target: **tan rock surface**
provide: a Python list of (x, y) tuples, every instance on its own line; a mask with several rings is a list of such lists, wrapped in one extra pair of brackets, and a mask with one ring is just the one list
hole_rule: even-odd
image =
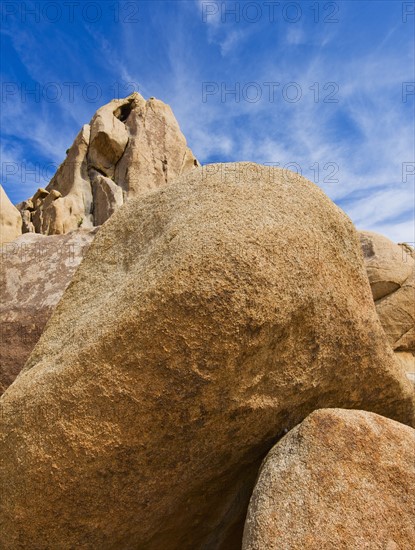
[(35, 209), (31, 214), (31, 219), (37, 233), (48, 234), (64, 234), (80, 227), (88, 229), (93, 228), (93, 219), (92, 212), (93, 208), (92, 191), (89, 179), (87, 157), (90, 135), (90, 125), (84, 125), (68, 152), (65, 160), (60, 166), (46, 189), (47, 195), (41, 195), (39, 199), (35, 201), (36, 193), (32, 199)]
[[(30, 231), (46, 234), (63, 234), (78, 228), (91, 228), (106, 221), (119, 206), (127, 199), (166, 185), (182, 174), (194, 168), (198, 163), (190, 149), (169, 106), (153, 98), (147, 101), (137, 92), (126, 98), (112, 101), (98, 110), (89, 124), (85, 125), (68, 151), (66, 159), (60, 166), (46, 189), (39, 190), (31, 200), (33, 207), (27, 206), (27, 201), (18, 206), (22, 213), (25, 232)], [(106, 177), (111, 178), (112, 184), (107, 181)], [(101, 178), (96, 177), (97, 172), (101, 174)], [(100, 182), (104, 188), (99, 190)], [(113, 200), (107, 200), (110, 194)]]
[(405, 281), (413, 274), (414, 266), (414, 260), (408, 255), (403, 252), (402, 248), (385, 237), (376, 233), (367, 231), (360, 231), (359, 234), (365, 259), (366, 267), (373, 295), (375, 301), (390, 294), (400, 288)]
[(129, 143), (122, 158), (115, 169), (115, 181), (122, 187), (129, 197), (140, 196), (147, 192), (163, 186), (195, 167), (199, 164), (191, 151), (187, 146), (186, 141), (178, 126), (171, 108), (162, 101), (152, 98), (146, 102), (140, 95), (136, 94), (131, 104), (132, 110), (125, 122), (130, 138)]
[(402, 364), (408, 378), (411, 382), (415, 384), (415, 355), (410, 352), (396, 352), (396, 356)]
[(20, 213), (22, 218), (22, 233), (35, 232), (35, 228), (32, 219), (32, 212), (35, 210), (32, 198), (22, 202), (16, 205), (16, 207)]
[(116, 101), (103, 106), (96, 113), (90, 123), (91, 129), (90, 143), (88, 153), (90, 167), (99, 170), (109, 177), (114, 175), (115, 166), (122, 156), (129, 140), (129, 135), (125, 124), (114, 115), (115, 104), (122, 104), (122, 101)]
[[(397, 245), (385, 237), (371, 232), (360, 232), (360, 237), (364, 254), (366, 267), (375, 302), (378, 315), (390, 344), (396, 352), (408, 352), (415, 356), (415, 262), (412, 248), (407, 245)], [(410, 364), (407, 357), (405, 363)]]
[(243, 550), (333, 549), (346, 550), (408, 550), (415, 547), (415, 460), (415, 430), (409, 427), (372, 413), (337, 409), (323, 409), (314, 412), (275, 445), (264, 461), (250, 502), (244, 531)]
[(0, 333), (1, 337), (0, 354), (0, 394), (11, 384), (20, 371), (40, 336), (46, 323), (67, 286), (94, 236), (95, 231), (80, 230), (61, 236), (47, 236), (30, 233), (21, 236), (12, 243), (2, 247), (0, 273)]
[(2, 396), (0, 456), (4, 463), (0, 481), (4, 489), (0, 545), (10, 549), (21, 543), (26, 548), (101, 548), (185, 549), (210, 548), (231, 550), (240, 548), (246, 509), (259, 465), (277, 439), (318, 407), (366, 408), (408, 423), (413, 417), (413, 389), (391, 349), (384, 344), (384, 334), (377, 317), (363, 263), (358, 236), (350, 220), (311, 181), (275, 168), (242, 163), (210, 166), (194, 170), (167, 187), (124, 205), (100, 230), (19, 378)]
[(98, 174), (94, 177), (92, 185), (94, 200), (94, 225), (98, 226), (103, 224), (123, 203), (123, 193), (121, 188), (114, 181), (107, 177)]
[(11, 242), (19, 236), (22, 232), (22, 220), (19, 212), (15, 206), (11, 202), (1, 185), (0, 186), (0, 244)]

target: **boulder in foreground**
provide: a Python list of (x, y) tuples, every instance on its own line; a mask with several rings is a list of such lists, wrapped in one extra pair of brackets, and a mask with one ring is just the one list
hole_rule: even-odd
[(270, 550), (295, 549), (320, 550), (324, 548), (347, 550), (373, 549), (398, 550), (415, 548), (415, 460), (415, 430), (409, 427), (375, 414), (357, 410), (323, 409), (314, 412), (276, 444), (263, 463), (250, 503), (244, 533), (243, 550)]
[(154, 550), (213, 548), (230, 550), (240, 548), (246, 510), (261, 460), (284, 432), (294, 427), (317, 407), (363, 408), (409, 423), (413, 412), (413, 389), (387, 345), (374, 307), (357, 234), (349, 218), (316, 186), (300, 176), (275, 168), (243, 163), (209, 166), (193, 170), (169, 186), (123, 206), (100, 229), (21, 374), (1, 398), (3, 424), (0, 454), (2, 460), (3, 516), (2, 542), (10, 549), (19, 542), (26, 548), (139, 548)]

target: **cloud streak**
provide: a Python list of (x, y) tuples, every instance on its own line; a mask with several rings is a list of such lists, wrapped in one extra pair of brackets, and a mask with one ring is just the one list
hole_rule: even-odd
[[(413, 94), (402, 101), (402, 83), (414, 81), (413, 35), (409, 25), (403, 25), (399, 8), (393, 5), (388, 12), (380, 2), (359, 2), (360, 10), (350, 3), (339, 3), (338, 23), (325, 23), (328, 13), (321, 4), (317, 23), (312, 4), (302, 3), (302, 18), (294, 24), (283, 19), (284, 2), (277, 9), (275, 22), (264, 16), (255, 23), (229, 16), (224, 23), (220, 10), (206, 17), (206, 2), (167, 3), (144, 3), (137, 24), (121, 23), (115, 27), (98, 23), (79, 25), (80, 43), (72, 52), (67, 39), (75, 30), (68, 28), (59, 33), (55, 43), (64, 54), (68, 67), (58, 67), (49, 63), (43, 51), (48, 51), (48, 43), (38, 39), (39, 28), (6, 29), (5, 38), (25, 71), (19, 78), (36, 81), (73, 79), (98, 82), (103, 90), (103, 97), (95, 104), (81, 99), (72, 104), (67, 101), (56, 105), (9, 102), (2, 122), (6, 137), (5, 154), (14, 158), (19, 155), (33, 163), (38, 155), (54, 161), (63, 159), (64, 152), (83, 123), (88, 122), (96, 108), (112, 98), (108, 86), (111, 82), (136, 83), (145, 97), (156, 96), (170, 104), (192, 149), (202, 162), (247, 160), (298, 165), (305, 176), (314, 181), (343, 208), (359, 227), (380, 231), (396, 240), (415, 241), (412, 210), (414, 203), (414, 179), (410, 176), (403, 178), (403, 163), (414, 162)], [(214, 84), (216, 93), (202, 97), (205, 83)], [(256, 101), (251, 100), (258, 89), (262, 96)], [(222, 4), (209, 2), (210, 10)], [(11, 79), (17, 75), (10, 73), (2, 76)], [(298, 102), (291, 100), (300, 91)]]

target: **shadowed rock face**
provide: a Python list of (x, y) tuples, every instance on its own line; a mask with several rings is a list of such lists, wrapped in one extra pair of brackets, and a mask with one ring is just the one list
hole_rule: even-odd
[(39, 189), (32, 198), (17, 205), (23, 218), (23, 232), (34, 232), (46, 234), (64, 234), (79, 227), (90, 228), (103, 224), (123, 202), (132, 197), (136, 197), (168, 184), (182, 174), (198, 166), (198, 162), (189, 148), (170, 107), (162, 102), (153, 98), (147, 101), (137, 92), (125, 99), (112, 101), (98, 110), (89, 124), (84, 125), (68, 152), (65, 160), (60, 166), (46, 189)]
[(337, 409), (322, 409), (314, 412), (275, 445), (264, 461), (250, 502), (244, 531), (243, 550), (279, 550), (289, 548), (313, 550), (338, 548), (344, 550), (365, 548), (397, 550), (414, 548), (415, 538), (415, 501), (414, 497), (415, 479), (415, 430), (409, 427), (372, 413)]
[(409, 423), (413, 414), (413, 389), (388, 346), (375, 311), (357, 234), (350, 220), (315, 185), (298, 175), (274, 168), (242, 163), (210, 166), (195, 169), (168, 186), (124, 205), (102, 226), (19, 377), (2, 397), (0, 455), (2, 459), (3, 515), (0, 544), (9, 549), (21, 544), (25, 549), (69, 547), (92, 549), (138, 548), (147, 550), (215, 548), (227, 550), (240, 548), (245, 514), (255, 477), (263, 457), (286, 430), (291, 429), (316, 408), (337, 407), (367, 409)]
[(19, 212), (16, 207), (12, 204), (1, 185), (0, 186), (0, 244), (7, 243), (12, 241), (22, 234), (22, 220)]
[(410, 379), (415, 382), (415, 258), (413, 248), (406, 244), (398, 245), (381, 235), (372, 232), (362, 231), (359, 233), (365, 260), (365, 264), (378, 315), (389, 342), (397, 356), (404, 365)]
[(1, 336), (0, 359), (0, 394), (10, 385), (20, 371), (40, 336), (46, 323), (68, 284), (93, 238), (96, 231), (79, 230), (63, 236), (44, 236), (31, 233), (21, 236), (12, 243), (3, 246), (1, 252), (0, 281), (0, 326)]

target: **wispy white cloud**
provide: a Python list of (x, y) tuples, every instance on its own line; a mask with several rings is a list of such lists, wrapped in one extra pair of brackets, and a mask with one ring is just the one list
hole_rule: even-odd
[[(205, 104), (200, 103), (200, 93), (194, 84), (184, 98), (174, 97), (182, 123), (196, 152), (204, 161), (212, 157), (209, 136), (221, 135), (228, 160), (276, 161), (282, 165), (295, 162), (301, 166), (304, 175), (314, 180), (316, 175), (316, 162), (320, 173), (318, 184), (336, 201), (340, 202), (355, 223), (362, 228), (381, 230), (395, 240), (413, 240), (413, 223), (407, 220), (408, 212), (414, 204), (414, 184), (409, 177), (406, 183), (402, 181), (402, 163), (414, 161), (414, 120), (403, 108), (401, 100), (402, 82), (413, 80), (413, 54), (409, 48), (391, 47), (399, 32), (399, 26), (395, 26), (378, 45), (359, 56), (343, 57), (341, 61), (330, 53), (328, 43), (335, 42), (335, 29), (322, 36), (320, 43), (302, 64), (299, 57), (297, 67), (292, 67), (293, 56), (261, 59), (256, 70), (257, 81), (265, 93), (264, 82), (277, 81), (284, 83), (295, 81), (301, 86), (303, 97), (298, 104), (281, 101), (281, 96), (272, 104), (264, 98), (254, 105), (242, 100), (238, 103), (228, 96), (224, 103), (219, 100), (219, 93)], [(300, 45), (304, 38), (301, 26), (286, 33), (286, 40), (291, 46)], [(334, 96), (340, 102), (336, 104), (324, 103), (330, 89), (323, 91), (324, 84), (335, 81), (339, 89)], [(334, 163), (338, 166), (337, 183), (330, 183), (331, 164), (324, 172), (327, 163)], [(309, 88), (315, 82), (320, 84), (320, 96), (317, 104)], [(238, 81), (252, 81), (252, 74), (239, 68)], [(185, 67), (181, 67), (180, 80), (188, 80)], [(219, 25), (217, 18), (209, 24), (216, 30)], [(201, 138), (200, 125), (205, 129)], [(349, 132), (347, 125), (353, 126)]]
[(219, 48), (222, 56), (225, 57), (235, 52), (238, 47), (249, 39), (258, 29), (258, 27), (238, 24), (237, 26), (231, 23), (235, 21), (238, 23), (244, 22), (244, 4), (241, 2), (231, 2), (227, 1), (219, 2), (210, 2), (202, 0), (196, 0), (196, 7), (201, 21), (206, 25), (208, 41), (210, 44)]
[(9, 143), (6, 145), (2, 144), (0, 147), (1, 180), (12, 203), (16, 204), (24, 198), (29, 198), (37, 188), (44, 187), (57, 169), (59, 162), (43, 161), (37, 161), (27, 158), (24, 148), (18, 143)]
[(288, 27), (286, 35), (286, 41), (288, 45), (296, 45), (303, 44), (307, 42), (307, 38), (306, 34), (302, 28), (298, 27), (294, 27), (290, 26), (292, 27)]
[[(222, 23), (220, 4), (198, 1), (177, 3), (174, 10), (166, 11), (157, 4), (139, 25), (119, 25), (116, 39), (98, 26), (84, 26), (81, 34), (91, 51), (89, 63), (79, 63), (79, 51), (57, 40), (72, 69), (78, 66), (83, 80), (94, 79), (98, 73), (101, 82), (113, 77), (124, 82), (136, 82), (145, 97), (156, 95), (170, 104), (194, 152), (202, 162), (213, 160), (250, 160), (260, 162), (298, 163), (307, 178), (314, 180), (318, 171), (318, 183), (332, 199), (340, 203), (358, 226), (383, 232), (395, 240), (411, 240), (412, 226), (407, 213), (414, 201), (412, 180), (402, 181), (402, 163), (414, 161), (413, 114), (401, 103), (402, 82), (413, 81), (413, 51), (399, 24), (393, 24), (387, 33), (360, 51), (348, 51), (353, 46), (343, 26), (318, 24), (308, 28), (304, 20), (296, 24), (260, 25)], [(58, 121), (48, 105), (11, 105), (2, 125), (14, 136), (21, 136), (52, 160), (59, 159), (82, 124), (88, 121), (98, 106), (79, 102), (74, 105), (62, 104)], [(43, 46), (26, 30), (17, 30), (12, 39), (16, 51), (32, 78), (57, 79), (56, 68), (41, 56)], [(249, 82), (257, 82), (262, 92), (260, 100), (252, 103), (243, 95), (242, 87)], [(284, 86), (295, 81), (300, 88), (302, 96), (298, 102), (291, 102), (284, 98)], [(202, 101), (202, 86), (205, 81), (215, 81), (218, 92)], [(229, 89), (240, 87), (239, 102), (230, 94), (220, 96), (222, 83)], [(333, 96), (339, 103), (325, 102), (334, 88), (324, 88), (332, 81), (338, 86)], [(272, 102), (265, 82), (279, 82)], [(336, 182), (329, 182), (330, 163), (337, 165)], [(203, 4), (210, 12), (203, 22)], [(152, 33), (158, 31), (155, 52)], [(19, 155), (16, 147), (9, 155)]]

